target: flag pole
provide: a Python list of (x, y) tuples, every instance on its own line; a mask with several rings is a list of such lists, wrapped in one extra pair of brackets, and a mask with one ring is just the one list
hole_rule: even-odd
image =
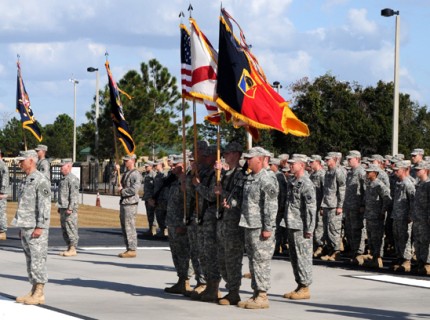
[[(220, 150), (220, 124), (218, 124), (217, 127), (217, 163), (219, 164), (221, 159)], [(216, 205), (217, 210), (216, 212), (217, 218), (220, 218), (220, 196), (218, 193), (216, 196)], [(219, 187), (220, 185), (220, 181), (221, 169), (216, 169), (216, 186)]]
[[(193, 126), (194, 146), (194, 159), (195, 169), (193, 173), (196, 178), (199, 178), (198, 165), (199, 165), (198, 160), (197, 138), (197, 133), (196, 106), (196, 102), (194, 98), (193, 100)], [(199, 198), (197, 190), (195, 193), (196, 204), (195, 202), (196, 216), (197, 221), (199, 221), (199, 202), (198, 200)]]
[[(185, 173), (187, 160), (186, 157), (186, 138), (185, 117), (185, 100), (183, 96), (182, 98), (182, 139), (183, 159), (183, 171), (185, 175)], [(186, 188), (184, 188), (183, 191), (183, 208), (184, 212), (183, 214), (184, 224), (187, 224), (187, 203)]]

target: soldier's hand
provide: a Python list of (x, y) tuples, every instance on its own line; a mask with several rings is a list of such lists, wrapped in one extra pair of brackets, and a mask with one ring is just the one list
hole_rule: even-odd
[(66, 214), (70, 215), (71, 213), (72, 215), (72, 210), (66, 210)]
[(176, 227), (175, 232), (177, 233), (175, 234), (181, 235), (186, 234), (187, 230), (185, 227)]
[(31, 236), (33, 238), (38, 238), (42, 235), (43, 231), (43, 229), (39, 228), (35, 228)]
[(223, 207), (229, 209), (232, 207), (227, 203), (227, 199), (223, 199)]
[(216, 161), (215, 166), (214, 164), (214, 169), (217, 170), (222, 170), (222, 162), (220, 161)]
[(200, 184), (200, 181), (198, 177), (194, 176), (192, 180), (193, 185), (196, 186)]
[(313, 235), (312, 234), (311, 232), (304, 232), (304, 238), (309, 239), (311, 239)]
[(120, 191), (124, 188), (121, 186), (122, 185), (118, 186), (117, 190), (119, 191), (117, 192), (122, 192)]
[(320, 209), (320, 216), (323, 216), (324, 211), (322, 210), (324, 209)]
[(59, 209), (58, 207), (57, 212), (60, 213), (60, 208)]
[(151, 199), (148, 200), (148, 204), (153, 207), (155, 207), (155, 200), (151, 198)]
[(215, 186), (214, 188), (214, 192), (217, 196), (218, 195), (222, 194), (222, 187), (220, 184), (219, 186)]
[(343, 210), (342, 208), (336, 208), (336, 215), (338, 215), (342, 214)]
[(270, 238), (272, 234), (272, 233), (273, 232), (264, 230), (261, 232), (261, 236), (262, 240), (266, 240)]
[(0, 200), (6, 199), (8, 196), (7, 194), (0, 194)]

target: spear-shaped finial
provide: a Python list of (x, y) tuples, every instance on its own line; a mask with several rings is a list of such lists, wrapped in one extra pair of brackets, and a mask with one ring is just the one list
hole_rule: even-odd
[(106, 61), (108, 61), (108, 58), (109, 54), (106, 49), (105, 53)]
[(21, 55), (17, 54), (17, 61), (19, 64), (20, 60), (20, 56)]
[(192, 14), (193, 8), (191, 4), (191, 1), (188, 8), (190, 18), (192, 18)]

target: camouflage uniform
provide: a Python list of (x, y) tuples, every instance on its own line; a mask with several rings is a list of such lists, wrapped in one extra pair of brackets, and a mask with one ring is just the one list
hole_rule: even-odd
[(139, 194), (138, 193), (141, 187), (141, 175), (137, 169), (133, 169), (124, 173), (121, 179), (121, 183), (122, 189), (120, 193), (120, 219), (121, 227), (127, 251), (130, 250), (135, 251), (137, 248), (137, 241), (136, 226), (135, 224), (137, 211), (139, 198)]
[[(4, 162), (4, 161), (0, 159), (0, 194), (3, 195), (7, 195), (9, 186), (9, 171), (7, 166)], [(3, 233), (7, 231), (7, 214), (6, 210), (7, 206), (7, 197), (3, 198), (5, 199), (0, 199), (0, 233)]]
[[(171, 185), (168, 191), (168, 198), (166, 210), (166, 219), (165, 221), (168, 228), (169, 243), (171, 251), (172, 258), (177, 274), (180, 279), (190, 279), (189, 269), (190, 271), (190, 250), (188, 236), (186, 232), (186, 226), (184, 222), (184, 200), (183, 193), (181, 189), (181, 181), (177, 178)], [(184, 230), (184, 232), (176, 232), (180, 230)]]
[[(50, 183), (41, 172), (36, 170), (26, 176), (19, 188), (18, 201), (18, 206), (16, 214), (12, 224), (21, 228), (21, 241), (26, 259), (28, 276), (31, 284), (45, 284), (48, 280), (46, 264), (47, 258), (48, 241), (51, 205), (51, 196)], [(43, 229), (41, 236), (37, 238), (31, 238), (35, 228)]]
[(321, 206), (323, 210), (324, 234), (324, 238), (327, 243), (328, 250), (336, 252), (340, 251), (342, 219), (342, 214), (336, 214), (336, 208), (343, 208), (343, 206), (345, 195), (345, 187), (346, 179), (344, 170), (339, 167), (335, 167), (335, 168), (326, 172), (324, 179), (324, 186), (323, 197)]
[(384, 233), (384, 222), (386, 209), (391, 203), (390, 191), (386, 185), (378, 178), (373, 181), (368, 181), (366, 186), (365, 195), (365, 210), (364, 217), (366, 220), (366, 227), (370, 254), (374, 257), (382, 257), (383, 253)]
[(279, 188), (278, 201), (278, 212), (276, 217), (276, 221), (275, 240), (276, 238), (275, 252), (278, 252), (280, 247), (284, 248), (288, 240), (288, 234), (287, 230), (285, 226), (281, 226), (281, 222), (284, 217), (286, 197), (287, 195), (287, 186), (288, 186), (286, 178), (282, 171), (275, 172), (275, 174)]
[(36, 166), (38, 171), (40, 171), (50, 182), (50, 165), (49, 161), (45, 158), (38, 160)]
[(315, 187), (316, 195), (316, 200), (317, 210), (315, 222), (314, 237), (314, 245), (317, 247), (322, 247), (324, 244), (324, 237), (323, 239), (324, 231), (324, 227), (321, 214), (320, 215), (320, 211), (323, 195), (324, 183), (324, 179), (326, 171), (323, 169), (316, 171), (312, 172), (309, 177)]
[[(279, 189), (277, 185), (273, 183), (273, 179), (267, 170), (263, 169), (260, 172), (251, 174), (247, 178), (244, 185), (243, 196), (243, 200), (239, 225), (245, 229), (245, 245), (249, 260), (249, 266), (252, 278), (251, 286), (254, 291), (267, 291), (270, 287), (270, 262), (273, 255), (275, 243), (274, 230), (278, 204), (278, 195)], [(262, 231), (271, 231), (272, 233), (269, 239), (262, 240), (261, 235)]]
[[(58, 200), (58, 205), (60, 216), (61, 226), (62, 230), (63, 238), (68, 246), (72, 246), (77, 247), (79, 238), (78, 233), (78, 211), (77, 213), (79, 198), (79, 179), (71, 172), (65, 176), (63, 176), (59, 183)], [(72, 213), (68, 214), (67, 211), (72, 211)]]
[(158, 195), (156, 202), (155, 211), (155, 215), (161, 234), (165, 230), (166, 226), (166, 216), (167, 204), (169, 193), (169, 187), (164, 186), (164, 181), (167, 175), (163, 172), (157, 172), (154, 178), (154, 194), (157, 193)]
[(412, 218), (413, 222), (413, 228), (415, 251), (419, 266), (426, 264), (430, 264), (430, 178), (425, 181), (419, 181), (416, 188), (413, 212)]
[(407, 177), (402, 181), (397, 182), (393, 200), (393, 209), (392, 213), (394, 242), (397, 257), (401, 259), (410, 260), (412, 256), (411, 238), (412, 226), (411, 220), (412, 214), (413, 204), (415, 193), (415, 186)]
[(288, 229), (288, 239), (291, 261), (296, 283), (300, 285), (310, 286), (312, 282), (312, 257), (313, 251), (311, 238), (305, 238), (304, 233), (314, 233), (317, 206), (315, 186), (307, 175), (304, 175), (298, 179), (295, 178), (290, 181), (288, 188), (288, 193), (285, 216)]
[(345, 220), (345, 232), (351, 251), (352, 257), (363, 254), (365, 245), (364, 218), (363, 214), (364, 204), (364, 194), (366, 174), (363, 167), (359, 165), (358, 167), (352, 169), (347, 173), (346, 182), (345, 198), (343, 206), (343, 212)]
[(221, 196), (221, 202), (226, 198), (231, 208), (224, 208), (222, 216), (218, 223), (217, 233), (218, 249), (218, 260), (220, 272), (226, 284), (226, 288), (230, 291), (239, 290), (241, 285), (242, 271), (242, 263), (244, 248), (244, 233), (243, 228), (239, 227), (241, 202), (242, 200), (243, 185), (245, 176), (239, 166), (224, 173), (221, 181), (223, 192)]
[(148, 222), (149, 227), (149, 231), (151, 231), (151, 227), (154, 225), (155, 215), (155, 207), (150, 205), (148, 201), (153, 197), (154, 191), (154, 181), (156, 174), (154, 171), (150, 171), (150, 172), (145, 174), (143, 181), (143, 195), (142, 200), (145, 201), (145, 205)]

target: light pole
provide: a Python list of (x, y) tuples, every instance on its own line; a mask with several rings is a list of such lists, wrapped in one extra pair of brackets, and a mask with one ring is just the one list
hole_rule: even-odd
[(276, 89), (276, 90), (279, 95), (279, 92), (282, 87), (282, 86), (279, 81), (274, 81), (272, 85), (272, 87)]
[(95, 187), (97, 193), (98, 191), (98, 180), (99, 164), (98, 160), (99, 138), (98, 120), (99, 116), (99, 69), (97, 68), (92, 67), (88, 67), (87, 70), (89, 72), (95, 72), (96, 74), (96, 89), (95, 110), (95, 154), (96, 160), (95, 181)]
[(394, 97), (393, 120), (393, 125), (392, 148), (392, 154), (394, 155), (398, 154), (398, 147), (399, 125), (399, 42), (400, 24), (400, 20), (399, 11), (395, 11), (391, 9), (388, 8), (381, 10), (381, 15), (385, 17), (390, 17), (396, 15), (395, 43), (395, 48), (394, 71)]
[(74, 87), (74, 119), (73, 136), (73, 162), (76, 162), (76, 86), (79, 82), (79, 81), (73, 78), (68, 80), (73, 83)]

